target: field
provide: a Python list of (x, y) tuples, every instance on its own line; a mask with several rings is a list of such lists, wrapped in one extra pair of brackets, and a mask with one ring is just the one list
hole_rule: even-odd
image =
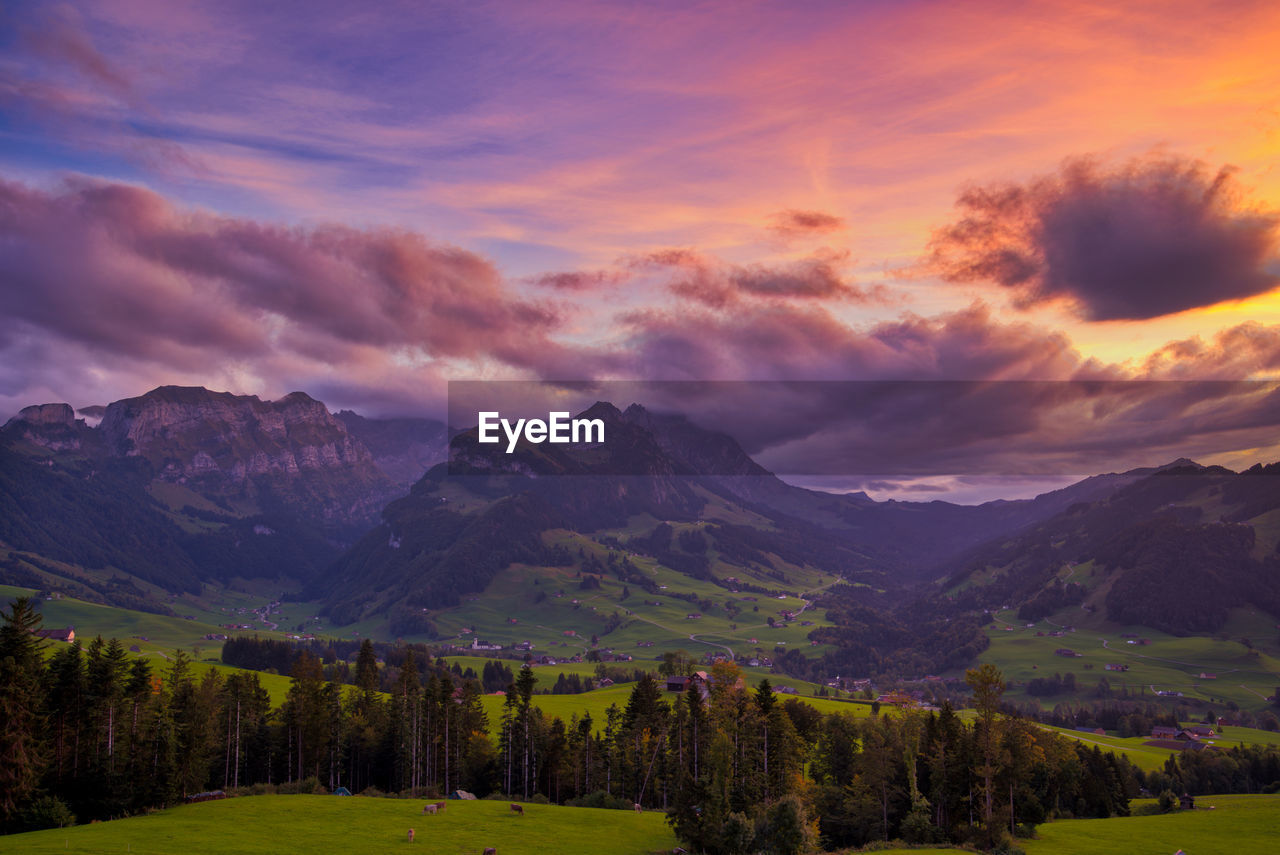
[[(518, 855), (553, 851), (562, 855), (639, 855), (670, 851), (678, 844), (659, 812), (642, 813), (526, 804), (524, 817), (513, 815), (504, 801), (450, 802), (444, 814), (432, 818), (420, 815), (421, 801), (323, 796), (255, 796), (179, 807), (142, 817), (0, 838), (0, 853), (139, 853), (143, 855), (221, 855), (227, 853), (286, 855), (322, 855), (339, 852), (410, 852), (406, 830), (414, 827), (420, 851), (450, 855), (478, 855), (484, 847), (494, 847), (500, 855)], [(1168, 855), (1179, 848), (1192, 855), (1230, 850), (1233, 855), (1270, 855), (1275, 849), (1275, 835), (1280, 826), (1280, 796), (1227, 796), (1199, 797), (1197, 809), (1173, 814), (1096, 820), (1063, 820), (1038, 826), (1036, 839), (1017, 841), (1029, 855)], [(946, 848), (877, 850), (888, 854), (926, 851), (962, 851)]]
[[(422, 852), (443, 855), (479, 855), (485, 847), (494, 847), (500, 855), (519, 855), (555, 852), (559, 855), (633, 855), (672, 850), (678, 843), (659, 812), (642, 813), (527, 804), (524, 817), (513, 814), (505, 801), (449, 802), (444, 814), (433, 817), (420, 815), (422, 800), (296, 796), (245, 797), (178, 807), (151, 815), (70, 828), (0, 838), (0, 852), (39, 855), (46, 853), (137, 853), (141, 855), (324, 855), (328, 853)], [(416, 843), (407, 843), (407, 829), (416, 830)]]
[[(1038, 702), (1048, 709), (1069, 695), (1033, 698), (1025, 693), (1025, 683), (1037, 677), (1049, 678), (1054, 674), (1074, 674), (1080, 693), (1091, 693), (1104, 677), (1115, 695), (1127, 690), (1130, 696), (1155, 700), (1157, 691), (1181, 692), (1184, 698), (1223, 706), (1232, 701), (1242, 708), (1257, 710), (1268, 706), (1266, 699), (1280, 682), (1280, 659), (1271, 653), (1276, 633), (1274, 622), (1251, 609), (1235, 610), (1225, 632), (1215, 637), (1175, 637), (1142, 627), (1129, 627), (1108, 623), (1097, 615), (1074, 608), (1027, 626), (1011, 611), (994, 613), (987, 634), (992, 643), (982, 658), (999, 666), (1011, 685), (1010, 696)], [(1063, 630), (1064, 625), (1073, 625), (1075, 630), (1056, 638), (1049, 633)], [(1128, 665), (1128, 671), (1106, 671), (1106, 664)], [(1061, 647), (1081, 655), (1069, 657), (1054, 654)], [(1146, 638), (1149, 644), (1128, 643)]]
[[(1104, 752), (1109, 750), (1126, 756), (1139, 768), (1148, 771), (1162, 768), (1167, 758), (1179, 752), (1173, 750), (1143, 745), (1150, 738), (1146, 736), (1121, 738), (1113, 735), (1099, 735), (1043, 725), (1044, 729), (1050, 730), (1066, 737), (1091, 745), (1098, 745)], [(1227, 727), (1216, 737), (1204, 741), (1222, 748), (1229, 748), (1240, 744), (1249, 745), (1280, 745), (1280, 734), (1252, 728), (1238, 727)], [(1182, 725), (1191, 725), (1189, 721)]]
[(1197, 797), (1197, 809), (1174, 814), (1093, 820), (1071, 820), (1048, 823), (1037, 828), (1038, 839), (1018, 842), (1029, 855), (1137, 855), (1141, 853), (1169, 854), (1181, 849), (1190, 855), (1229, 852), (1233, 855), (1270, 855), (1275, 852), (1280, 831), (1280, 796), (1228, 796)]

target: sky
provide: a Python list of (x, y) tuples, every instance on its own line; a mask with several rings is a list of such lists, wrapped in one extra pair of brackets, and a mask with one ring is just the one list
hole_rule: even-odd
[[(275, 398), (295, 389), (374, 416), (440, 412), (449, 379), (756, 381), (892, 380), (1179, 381), (1115, 425), (1116, 396), (1088, 397), (1091, 455), (1061, 440), (1062, 399), (1033, 395), (1017, 414), (979, 402), (969, 420), (969, 461), (1021, 453), (1027, 474), (1088, 472), (1186, 454), (1235, 466), (1277, 458), (1271, 395), (1227, 396), (1207, 381), (1272, 379), (1280, 370), (1280, 100), (1280, 7), (1273, 3), (718, 2), (283, 3), (114, 1), (5, 3), (0, 14), (0, 417), (33, 403), (100, 404), (172, 383)], [(767, 465), (808, 471), (848, 440), (822, 401), (768, 400), (794, 427), (736, 413), (744, 444)], [(969, 483), (986, 467), (926, 456), (938, 477), (847, 479), (833, 486), (888, 496), (986, 497)], [(919, 448), (957, 443), (954, 423), (895, 408), (872, 421), (886, 437), (911, 424)]]

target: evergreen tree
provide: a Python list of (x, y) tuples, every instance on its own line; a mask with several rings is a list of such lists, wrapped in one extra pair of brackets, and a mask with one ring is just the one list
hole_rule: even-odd
[(34, 791), (44, 771), (45, 755), (41, 737), (45, 730), (41, 678), (43, 641), (37, 634), (43, 620), (29, 597), (20, 597), (12, 601), (8, 613), (0, 611), (0, 722), (4, 722), (0, 729), (0, 828), (7, 828), (15, 818), (20, 808)]

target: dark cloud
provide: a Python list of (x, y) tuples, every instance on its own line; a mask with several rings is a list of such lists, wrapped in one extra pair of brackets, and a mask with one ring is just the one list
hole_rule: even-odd
[(824, 234), (843, 230), (847, 224), (844, 219), (835, 215), (819, 211), (788, 209), (770, 216), (769, 230), (785, 237), (792, 237), (806, 235)]
[(405, 231), (327, 226), (293, 228), (179, 209), (148, 189), (73, 178), (51, 192), (0, 180), (0, 341), (36, 331), (87, 350), (97, 363), (136, 373), (140, 365), (159, 366), (171, 373), (213, 371), (238, 361), (256, 375), (276, 370), (320, 377), (336, 368), (352, 375), (380, 374), (426, 359), (489, 361), (534, 372), (563, 363), (565, 349), (548, 339), (560, 322), (555, 306), (515, 297), (488, 260), (456, 247), (437, 244)]
[(1088, 158), (1067, 161), (1059, 172), (1021, 184), (999, 184), (968, 189), (958, 198), (959, 220), (933, 234), (929, 268), (951, 282), (993, 282), (1012, 290), (1021, 307), (1064, 299), (1086, 320), (1146, 319), (1264, 293), (1280, 283), (1274, 269), (1279, 223), (1276, 213), (1247, 206), (1230, 167), (1214, 172), (1200, 161), (1161, 155), (1110, 167)]

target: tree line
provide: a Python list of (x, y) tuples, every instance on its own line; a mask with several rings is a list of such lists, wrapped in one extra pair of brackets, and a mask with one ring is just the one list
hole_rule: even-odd
[(407, 650), (396, 667), (380, 662), (371, 643), (360, 645), (350, 686), (307, 649), (293, 661), (288, 695), (275, 708), (257, 673), (202, 671), (178, 651), (162, 664), (128, 657), (119, 641), (96, 639), (44, 651), (31, 601), (19, 599), (0, 618), (0, 710), (6, 723), (0, 742), (0, 821), (6, 830), (115, 817), (172, 804), (211, 788), (249, 793), (268, 785), (285, 792), (330, 790), (436, 796), (458, 790), (536, 801), (663, 810), (684, 847), (714, 855), (851, 847), (883, 839), (967, 843), (991, 850), (1051, 817), (1126, 815), (1129, 800), (1147, 784), (1204, 790), (1221, 784), (1258, 786), (1280, 763), (1276, 750), (1212, 760), (1188, 757), (1149, 780), (1123, 758), (1091, 748), (1002, 711), (1003, 679), (991, 665), (967, 673), (977, 719), (966, 723), (950, 706), (860, 718), (849, 713), (821, 714), (798, 698), (780, 699), (765, 679), (752, 688), (732, 662), (720, 662), (680, 693), (668, 692), (653, 674), (641, 674), (624, 706), (610, 705), (599, 722), (589, 714), (549, 717), (533, 703), (537, 680), (528, 666), (511, 675), (501, 712), (490, 722), (481, 703), (482, 686)]

